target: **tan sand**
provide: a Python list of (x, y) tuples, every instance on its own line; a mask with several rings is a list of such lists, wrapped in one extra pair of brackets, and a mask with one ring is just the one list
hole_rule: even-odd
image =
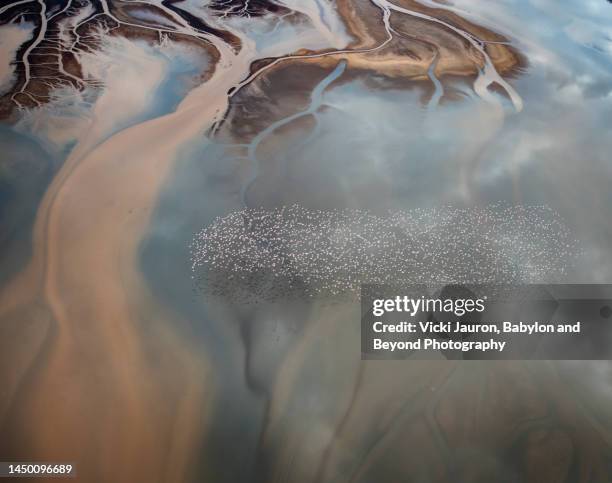
[(137, 253), (161, 187), (175, 159), (177, 149), (207, 129), (227, 105), (227, 90), (243, 77), (248, 68), (248, 52), (244, 52), (244, 60), (218, 69), (210, 81), (187, 97), (175, 113), (125, 129), (81, 157), (70, 156), (52, 184), (40, 206), (34, 230), (33, 255), (28, 268), (0, 293), (2, 316), (17, 308), (44, 301), (58, 327), (35, 374), (21, 389), (19, 405), (10, 415), (12, 429), (28, 433), (27, 454), (32, 460), (65, 460), (85, 462), (78, 472), (89, 481), (104, 475), (105, 481), (121, 482), (158, 481), (158, 475), (169, 475), (164, 481), (180, 481), (196, 448), (198, 422), (205, 406), (206, 363), (164, 325), (177, 315), (166, 313), (153, 299), (138, 270)]

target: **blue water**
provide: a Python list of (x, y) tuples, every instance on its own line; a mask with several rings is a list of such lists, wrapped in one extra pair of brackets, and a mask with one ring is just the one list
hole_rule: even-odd
[(10, 127), (0, 124), (0, 151), (2, 155), (0, 162), (0, 283), (4, 282), (24, 265), (31, 253), (31, 232), (37, 208), (47, 186), (60, 165), (61, 161), (47, 152), (33, 138), (18, 132)]
[(252, 165), (252, 173), (250, 178), (244, 185), (241, 192), (241, 198), (244, 205), (248, 206), (246, 197), (249, 189), (259, 175), (260, 171), (259, 161), (257, 158), (257, 149), (261, 142), (275, 131), (280, 128), (296, 120), (309, 115), (315, 115), (322, 103), (324, 91), (337, 79), (342, 75), (346, 68), (346, 61), (340, 61), (333, 71), (316, 85), (311, 94), (310, 104), (306, 110), (296, 113), (272, 123), (265, 129), (255, 136), (247, 148), (247, 156)]

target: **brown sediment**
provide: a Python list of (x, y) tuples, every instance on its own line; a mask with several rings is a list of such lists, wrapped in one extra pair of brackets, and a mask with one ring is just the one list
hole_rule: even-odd
[[(174, 162), (177, 148), (199, 136), (227, 106), (226, 90), (240, 81), (247, 68), (246, 61), (238, 58), (230, 66), (213, 65), (209, 81), (190, 92), (174, 113), (134, 125), (93, 146), (87, 138), (74, 148), (53, 181), (39, 207), (33, 231), (32, 257), (27, 267), (0, 290), (0, 318), (18, 317), (20, 322), (34, 316), (33, 307), (44, 306), (50, 330), (35, 361), (17, 358), (24, 365), (14, 371), (28, 374), (5, 391), (14, 396), (2, 422), (3, 433), (26, 436), (0, 442), (1, 453), (14, 455), (14, 460), (80, 461), (79, 474), (83, 481), (183, 481), (198, 448), (198, 439), (211, 390), (206, 355), (197, 354), (193, 344), (174, 330), (173, 323), (181, 325), (181, 318), (157, 302), (139, 270), (139, 246), (147, 229), (158, 194)], [(134, 465), (134, 460), (146, 462), (146, 466)]]
[[(381, 27), (382, 11), (369, 2), (353, 2), (349, 0), (338, 0), (337, 7), (340, 16), (343, 20), (348, 31), (355, 40), (349, 44), (348, 48), (352, 50), (365, 49), (372, 48), (382, 43), (386, 38), (386, 33)], [(375, 28), (371, 28), (374, 24)]]
[[(48, 102), (53, 89), (65, 86), (71, 86), (79, 90), (96, 85), (96, 80), (84, 78), (76, 53), (59, 44), (55, 37), (63, 22), (71, 22), (71, 16), (64, 14), (49, 20), (47, 27), (48, 35), (29, 54), (31, 77), (23, 93), (21, 91), (26, 82), (24, 58), (27, 49), (34, 41), (40, 25), (36, 27), (34, 37), (20, 47), (16, 55), (16, 59), (22, 61), (15, 64), (15, 78), (12, 88), (0, 97), (0, 119), (15, 120), (15, 112), (17, 105), (14, 99), (27, 109), (35, 108)], [(143, 40), (151, 44), (161, 43), (161, 34), (166, 39), (190, 46), (213, 60), (211, 69), (201, 73), (199, 82), (209, 78), (220, 53), (203, 37), (198, 38), (179, 31), (169, 31), (167, 26), (152, 26), (133, 18), (129, 14), (137, 11), (153, 13), (176, 25), (174, 20), (162, 10), (149, 5), (138, 4), (138, 6), (117, 2), (111, 13), (121, 22), (128, 22), (119, 24), (112, 18), (103, 15), (89, 20), (74, 28), (74, 32), (81, 37), (74, 47), (77, 52), (94, 54), (102, 48), (98, 34), (100, 28), (110, 36), (123, 36), (129, 39)], [(240, 48), (240, 40), (231, 33), (208, 27), (204, 22), (200, 21), (202, 32), (218, 36), (236, 48)], [(69, 75), (64, 74), (61, 70), (59, 61), (61, 57), (64, 69)], [(37, 11), (29, 15), (37, 22)], [(4, 17), (9, 18), (5, 13)]]
[[(318, 66), (328, 71), (343, 59), (347, 64), (347, 69), (338, 83), (358, 78), (379, 88), (398, 88), (409, 89), (418, 85), (428, 93), (433, 89), (428, 71), (435, 58), (436, 76), (449, 87), (444, 102), (460, 98), (453, 94), (452, 83), (464, 79), (472, 84), (484, 66), (484, 56), (470, 42), (447, 26), (424, 19), (392, 12), (390, 22), (394, 31), (393, 38), (380, 49), (387, 39), (385, 30), (381, 28), (382, 11), (370, 3), (353, 3), (339, 0), (337, 7), (353, 40), (344, 52), (336, 53), (331, 49), (316, 52), (308, 50), (298, 51), (279, 64), (275, 58), (260, 59), (250, 65), (251, 75), (274, 63), (276, 64), (253, 81), (265, 91), (264, 84), (283, 86), (283, 91), (306, 95), (320, 79), (321, 75), (304, 69), (308, 65)], [(397, 4), (439, 19), (484, 41), (507, 42), (506, 38), (444, 9), (432, 9), (411, 1)], [(238, 107), (238, 112), (228, 115), (233, 119), (231, 129), (238, 140), (249, 140), (240, 126), (250, 129), (253, 135), (257, 132), (256, 125), (274, 120), (269, 116), (282, 116), (278, 109), (256, 108), (257, 102), (280, 95), (278, 91), (272, 96), (251, 96), (248, 100), (251, 112), (258, 112), (251, 117)], [(500, 75), (509, 75), (521, 72), (525, 64), (525, 58), (508, 44), (485, 44), (485, 50)], [(234, 103), (239, 106), (246, 102), (247, 91), (238, 96), (244, 101)], [(300, 101), (290, 103), (297, 113), (300, 109)], [(299, 76), (291, 73), (300, 68)], [(374, 83), (373, 78), (380, 79)]]
[[(338, 56), (346, 59), (350, 68), (366, 69), (389, 77), (406, 77), (416, 80), (425, 79), (432, 56), (432, 48), (438, 52), (438, 62), (436, 71), (439, 77), (447, 75), (475, 75), (483, 65), (482, 55), (465, 39), (443, 25), (407, 15), (392, 13), (390, 21), (393, 28), (402, 38), (394, 38), (387, 46), (374, 52), (343, 54)], [(380, 32), (380, 11), (367, 12), (355, 19), (355, 13), (346, 2), (340, 2), (339, 6), (348, 29), (359, 41), (352, 45), (349, 50), (358, 50), (382, 43), (384, 38), (374, 39), (367, 34), (371, 31)], [(398, 4), (415, 11), (429, 15), (465, 31), (484, 41), (505, 42), (506, 38), (485, 28), (472, 23), (447, 10), (427, 8), (415, 2), (398, 2)], [(486, 50), (497, 70), (503, 75), (525, 67), (525, 58), (510, 46), (503, 44), (486, 44)], [(329, 63), (329, 59), (306, 59), (305, 62), (314, 62)]]
[[(398, 39), (396, 35), (384, 48), (371, 52), (359, 52), (360, 50), (371, 49), (383, 43), (386, 39), (384, 30), (381, 26), (382, 12), (370, 3), (355, 3), (345, 0), (338, 2), (338, 10), (351, 36), (356, 39), (346, 48), (355, 52), (335, 56), (336, 60), (343, 57), (348, 63), (348, 69), (366, 70), (391, 77), (403, 77), (418, 81), (426, 79), (427, 71), (432, 59), (432, 51), (438, 55), (436, 74), (440, 77), (449, 75), (470, 77), (477, 74), (483, 63), (482, 55), (465, 39), (443, 25), (407, 15), (392, 13), (390, 22), (394, 30), (403, 37)], [(397, 5), (434, 17), (471, 34), (476, 38), (486, 42), (508, 42), (506, 38), (499, 34), (462, 18), (458, 15), (442, 8), (431, 8), (414, 1), (399, 1)], [(509, 44), (488, 43), (485, 48), (499, 74), (509, 75), (522, 70), (526, 64), (525, 58)], [(327, 57), (304, 59), (304, 62), (317, 63), (328, 66), (335, 61)], [(304, 52), (297, 55), (313, 54), (311, 52)]]
[(488, 42), (509, 42), (509, 39), (499, 33), (470, 21), (453, 12), (443, 8), (432, 8), (425, 6), (414, 0), (397, 0), (397, 4), (401, 5), (414, 11), (429, 15), (472, 34), (478, 39), (486, 43), (486, 51), (500, 74), (507, 74), (515, 70), (526, 66), (526, 58), (512, 46), (501, 43), (487, 43)]
[[(484, 66), (484, 57), (473, 45), (446, 25), (407, 15), (392, 13), (390, 23), (395, 33), (390, 41), (382, 48), (376, 49), (386, 41), (386, 33), (381, 26), (382, 12), (371, 3), (355, 3), (342, 0), (337, 3), (337, 8), (353, 40), (345, 50), (350, 51), (336, 54), (330, 49), (317, 52), (305, 50), (295, 52), (291, 57), (298, 56), (303, 58), (288, 60), (282, 63), (316, 64), (327, 69), (332, 67), (341, 59), (347, 61), (347, 70), (343, 76), (344, 80), (350, 77), (362, 75), (367, 78), (372, 75), (388, 77), (388, 85), (409, 88), (411, 83), (429, 82), (428, 68), (436, 57), (436, 75), (443, 83), (445, 78), (458, 77), (474, 79)], [(513, 76), (524, 71), (526, 59), (513, 47), (504, 43), (486, 43), (491, 42), (508, 42), (507, 38), (495, 32), (466, 20), (454, 13), (442, 8), (430, 8), (413, 1), (403, 1), (396, 4), (433, 17), (464, 31), (485, 42), (485, 49), (497, 71), (502, 75)], [(252, 74), (277, 60), (270, 58), (257, 60), (251, 67)], [(280, 69), (282, 64), (277, 64), (272, 70)]]
[(211, 26), (202, 19), (192, 14), (188, 11), (174, 5), (176, 3), (181, 3), (183, 0), (165, 0), (164, 5), (183, 19), (188, 24), (198, 32), (212, 35), (222, 40), (235, 49), (240, 49), (241, 45), (240, 39), (235, 35), (229, 31)]
[(500, 34), (470, 21), (449, 10), (442, 8), (433, 8), (424, 5), (414, 0), (393, 0), (396, 5), (421, 13), (434, 17), (451, 25), (471, 33), (481, 40), (488, 41), (494, 41), (501, 42), (510, 40)]
[(139, 23), (143, 21), (137, 18), (137, 14), (141, 12), (149, 12), (165, 20), (167, 23), (159, 25), (143, 23), (143, 26), (148, 27), (159, 27), (163, 28), (175, 26), (175, 20), (163, 10), (160, 9), (152, 5), (144, 4), (133, 4), (121, 2), (117, 2), (113, 11), (114, 14), (118, 19), (134, 23)]
[[(301, 59), (293, 59), (279, 64), (266, 72), (253, 83), (242, 89), (234, 99), (233, 105), (228, 115), (226, 124), (237, 139), (247, 139), (254, 136), (271, 123), (306, 109), (309, 103), (309, 96), (313, 87), (329, 73), (328, 67), (334, 68), (338, 61), (336, 57), (328, 60), (324, 59), (320, 62), (305, 62)], [(275, 86), (283, 86), (280, 92)], [(277, 99), (276, 103), (270, 99)]]
[[(57, 178), (41, 205), (34, 232), (33, 257), (28, 268), (0, 292), (2, 325), (14, 317), (21, 323), (35, 318), (42, 331), (46, 319), (52, 328), (35, 362), (22, 361), (26, 377), (6, 389), (14, 401), (5, 413), (2, 430), (16, 438), (0, 443), (3, 452), (17, 458), (80, 462), (79, 475), (82, 481), (183, 481), (190, 461), (194, 458), (202, 419), (205, 415), (207, 395), (204, 389), (209, 377), (204, 359), (194, 354), (194, 348), (166, 325), (169, 320), (177, 320), (176, 314), (167, 312), (148, 291), (137, 266), (140, 240), (150, 220), (152, 201), (164, 180), (173, 157), (164, 146), (173, 133), (163, 121), (143, 137), (137, 138), (125, 132), (120, 140), (100, 149), (67, 176)], [(149, 154), (142, 154), (143, 147), (152, 143), (156, 146)], [(133, 461), (147, 461), (146, 465), (134, 465)]]
[[(341, 0), (337, 3), (337, 9), (352, 40), (346, 48), (350, 53), (303, 59), (303, 63), (317, 63), (326, 67), (342, 58), (348, 62), (348, 70), (356, 70), (408, 81), (427, 80), (427, 71), (433, 56), (437, 55), (436, 75), (440, 78), (450, 75), (473, 77), (483, 65), (482, 55), (464, 38), (444, 25), (426, 20), (392, 12), (390, 20), (393, 29), (397, 32), (384, 48), (375, 49), (386, 41), (387, 34), (381, 23), (382, 11), (370, 2), (353, 2)], [(137, 25), (116, 24), (113, 19), (104, 17), (82, 25), (76, 30), (85, 40), (81, 40), (83, 49), (94, 51), (99, 47), (91, 34), (102, 25), (112, 35), (122, 35), (128, 38), (142, 39), (152, 43), (160, 42), (160, 32), (150, 29), (140, 20), (131, 18), (130, 14), (138, 11), (154, 13), (170, 23), (176, 22), (169, 14), (154, 6), (116, 2), (112, 12), (119, 21), (130, 22)], [(464, 31), (485, 42), (508, 42), (505, 37), (484, 27), (471, 22), (444, 8), (432, 8), (411, 0), (398, 0), (396, 5), (434, 17)], [(41, 79), (32, 79), (25, 93), (17, 95), (16, 99), (26, 107), (36, 107), (36, 102), (27, 95), (31, 94), (41, 104), (45, 103), (52, 88), (62, 85), (75, 85), (75, 80), (61, 74), (56, 66), (51, 65), (44, 68), (40, 74)], [(485, 49), (499, 73), (512, 76), (523, 71), (526, 64), (525, 58), (509, 45), (501, 43), (487, 43)], [(208, 26), (200, 19), (168, 2), (167, 6), (189, 23), (197, 30), (217, 36), (235, 48), (240, 49), (240, 42), (233, 34)], [(218, 60), (219, 53), (204, 40), (178, 32), (163, 32), (164, 36), (178, 42), (190, 44)], [(11, 97), (24, 83), (24, 69), (21, 63), (17, 69), (17, 79), (14, 90), (0, 98), (0, 116), (8, 117), (16, 106)], [(84, 81), (75, 55), (64, 51), (61, 55), (67, 59), (67, 71)], [(258, 59), (250, 66), (252, 74), (276, 59)], [(333, 53), (332, 49), (314, 52), (305, 50), (293, 52), (292, 56), (308, 56)], [(41, 61), (52, 64), (57, 61), (55, 55), (40, 55)], [(41, 50), (58, 48), (45, 40), (34, 52)], [(53, 19), (51, 29), (67, 18)], [(19, 53), (19, 58), (24, 55), (25, 45)], [(257, 9), (266, 8), (263, 2)], [(298, 21), (302, 21), (303, 15), (298, 15)], [(362, 50), (376, 49), (368, 53)], [(37, 69), (33, 62), (32, 68)]]
[(271, 13), (281, 15), (289, 13), (289, 9), (272, 1), (266, 0), (213, 0), (208, 4), (208, 8), (218, 13), (218, 15), (226, 14), (231, 17), (235, 16), (242, 17), (253, 17), (262, 16)]

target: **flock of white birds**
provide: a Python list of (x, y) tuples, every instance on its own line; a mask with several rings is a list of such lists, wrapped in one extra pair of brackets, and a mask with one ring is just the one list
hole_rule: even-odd
[(419, 283), (549, 283), (561, 278), (578, 254), (577, 244), (557, 214), (545, 206), (517, 207), (494, 205), (482, 208), (436, 208), (393, 211), (381, 216), (363, 210), (313, 210), (294, 205), (271, 210), (245, 209), (219, 218), (196, 234), (190, 247), (193, 277), (200, 289), (207, 293), (247, 301), (271, 300), (288, 296), (326, 296), (357, 295), (362, 284), (380, 284), (396, 286)]

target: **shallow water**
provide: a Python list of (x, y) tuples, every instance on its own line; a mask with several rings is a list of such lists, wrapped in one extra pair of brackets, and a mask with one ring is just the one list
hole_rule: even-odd
[[(103, 42), (101, 53), (86, 58), (89, 71), (105, 78), (96, 89), (58, 89), (54, 102), (8, 117), (0, 131), (0, 190), (3, 252), (0, 270), (0, 325), (5, 346), (23, 325), (24, 343), (5, 352), (0, 377), (11, 382), (0, 407), (0, 431), (11, 436), (0, 443), (0, 457), (75, 460), (88, 481), (340, 482), (396, 481), (410, 474), (418, 481), (585, 481), (585, 464), (601, 482), (609, 470), (612, 425), (608, 363), (539, 364), (436, 361), (360, 361), (359, 304), (321, 299), (263, 301), (255, 307), (204, 294), (194, 285), (189, 245), (195, 233), (219, 218), (248, 206), (273, 208), (296, 203), (311, 210), (360, 209), (382, 216), (392, 210), (481, 207), (528, 204), (546, 205), (559, 214), (581, 250), (560, 279), (556, 269), (540, 282), (612, 283), (612, 161), (612, 40), (612, 6), (604, 0), (454, 0), (447, 5), (423, 1), (503, 35), (526, 62), (500, 74), (486, 61), (466, 75), (460, 62), (451, 70), (447, 35), (455, 34), (477, 51), (483, 48), (461, 25), (450, 30), (440, 12), (418, 13), (411, 2), (355, 2), (349, 5), (370, 16), (362, 27), (371, 37), (356, 48), (337, 2), (319, 1), (283, 3), (298, 19), (270, 12), (223, 19), (196, 2), (179, 2), (187, 11), (239, 40), (241, 50), (211, 33), (200, 33), (207, 53), (181, 39), (156, 43), (149, 38)], [(430, 39), (432, 22), (441, 28), (439, 45), (421, 44), (402, 77), (376, 56), (401, 29), (403, 16), (411, 16), (410, 32)], [(539, 474), (551, 453), (561, 462), (552, 476)], [(147, 471), (120, 472), (139, 458), (152, 462)], [(145, 23), (158, 17), (144, 10), (132, 18)], [(291, 56), (268, 64), (252, 64), (260, 58)], [(39, 340), (25, 329), (39, 326)], [(180, 21), (165, 11), (169, 24)], [(193, 33), (184, 22), (178, 30)]]

